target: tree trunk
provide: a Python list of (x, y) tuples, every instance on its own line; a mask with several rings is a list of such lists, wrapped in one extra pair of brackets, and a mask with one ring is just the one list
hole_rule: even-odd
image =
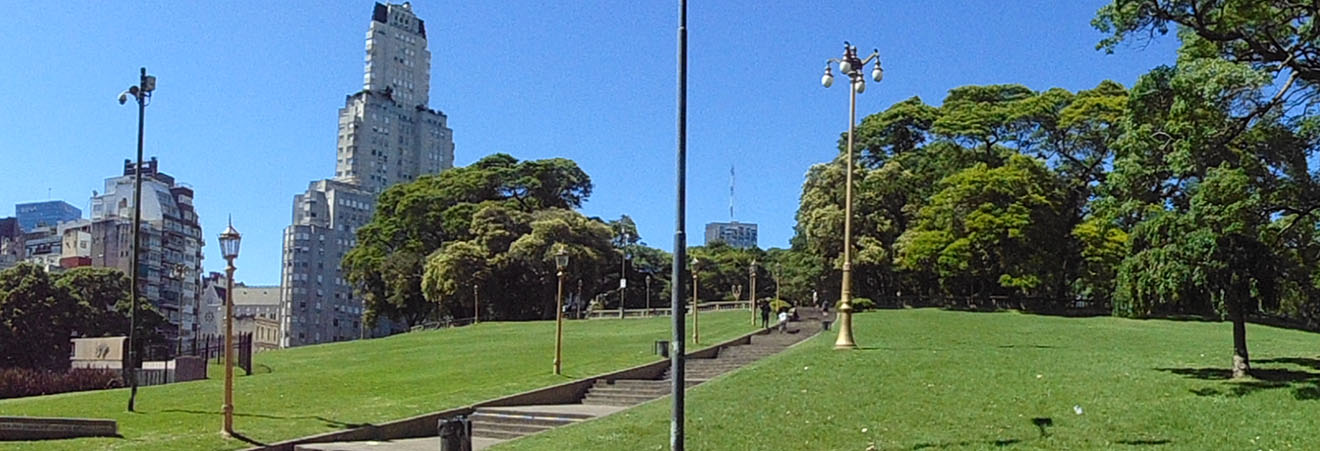
[(1231, 308), (1230, 314), (1233, 325), (1234, 353), (1233, 356), (1232, 377), (1236, 379), (1249, 376), (1250, 368), (1246, 337), (1245, 320), (1245, 316), (1242, 306), (1238, 305)]

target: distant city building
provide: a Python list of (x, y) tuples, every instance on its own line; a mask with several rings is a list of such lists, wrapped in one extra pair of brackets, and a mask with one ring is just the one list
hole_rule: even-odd
[(281, 344), (282, 334), (282, 306), (279, 286), (247, 286), (238, 283), (234, 288), (233, 303), (234, 301), (235, 333), (252, 333), (255, 350), (260, 351), (279, 348)]
[(223, 273), (211, 272), (201, 278), (202, 291), (199, 300), (199, 313), (197, 321), (197, 336), (218, 335), (223, 333), (223, 321), (226, 290), (226, 278)]
[(339, 110), (336, 180), (356, 184), (378, 194), (395, 183), (411, 181), (420, 176), (452, 167), (454, 146), (446, 115), (429, 108), (430, 56), (424, 22), (415, 16), (409, 3), (398, 5), (376, 3), (366, 40), (366, 60), (363, 90), (347, 96), (345, 106)]
[[(163, 332), (168, 340), (193, 337), (201, 292), (198, 277), (202, 269), (204, 242), (199, 220), (193, 205), (194, 192), (191, 187), (176, 182), (174, 178), (160, 171), (156, 157), (142, 164), (141, 248), (140, 267), (136, 280), (141, 297), (156, 307), (169, 323)], [(134, 163), (126, 159), (122, 176), (105, 179), (105, 193), (92, 197), (91, 223), (85, 227), (91, 241), (89, 256), (93, 266), (118, 268), (126, 274), (132, 274), (132, 228), (134, 189)]]
[(292, 224), (285, 229), (281, 281), (282, 320), (279, 329), (284, 347), (354, 339), (388, 333), (392, 326), (383, 319), (375, 330), (365, 330), (362, 323), (363, 304), (340, 270), (343, 256), (356, 243), (356, 230), (370, 221), (376, 195), (393, 185), (453, 167), (454, 143), (445, 115), (428, 107), (431, 64), (424, 21), (416, 17), (409, 4), (376, 3), (366, 36), (366, 61), (362, 91), (348, 95), (339, 113), (335, 178), (311, 182), (307, 191), (294, 197)]
[(310, 184), (308, 191), (295, 197), (293, 224), (285, 229), (282, 283), (285, 319), (282, 330), (286, 331), (283, 347), (356, 339), (362, 335), (361, 320), (363, 305), (344, 276), (340, 263), (344, 255), (356, 242), (356, 230), (369, 221), (374, 205), (374, 194), (355, 185), (331, 180), (320, 180)]
[(82, 211), (76, 207), (64, 201), (55, 200), (51, 201), (24, 203), (15, 205), (16, 216), (19, 226), (25, 231), (31, 231), (41, 226), (55, 226), (63, 222), (75, 220), (82, 217)]
[(749, 223), (741, 223), (734, 221), (727, 223), (707, 223), (705, 230), (705, 244), (709, 245), (715, 242), (723, 242), (732, 247), (739, 248), (757, 248), (757, 225)]
[[(281, 346), (282, 330), (281, 320), (283, 317), (279, 286), (248, 286), (238, 281), (234, 286), (234, 334), (252, 333), (256, 350), (274, 349)], [(225, 332), (225, 322), (226, 308), (225, 301), (226, 279), (223, 274), (212, 272), (202, 279), (201, 307), (198, 322), (198, 336), (222, 336)]]
[(90, 235), (87, 231), (90, 224), (88, 220), (79, 218), (72, 221), (61, 222), (57, 225), (39, 225), (23, 234), (23, 260), (41, 266), (49, 271), (88, 265), (89, 260), (76, 257), (90, 257)]
[(6, 218), (0, 218), (0, 270), (14, 266), (23, 258), (25, 251), (22, 232), (15, 217), (10, 217)]

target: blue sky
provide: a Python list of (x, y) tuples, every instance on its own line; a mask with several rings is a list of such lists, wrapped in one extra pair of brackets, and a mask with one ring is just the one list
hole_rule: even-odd
[[(0, 40), (8, 49), (0, 78), (6, 105), (0, 111), (0, 216), (11, 215), (14, 203), (52, 198), (65, 200), (87, 211), (88, 198), (135, 153), (136, 113), (131, 105), (119, 106), (114, 97), (136, 81), (140, 65), (159, 78), (157, 93), (147, 111), (146, 153), (160, 158), (162, 170), (193, 186), (206, 238), (206, 269), (223, 268), (215, 238), (230, 213), (244, 238), (238, 278), (251, 284), (278, 284), (282, 230), (290, 222), (292, 197), (313, 180), (333, 176), (337, 112), (346, 95), (361, 89), (364, 40), (373, 1), (211, 2), (51, 2), (7, 9), (0, 21)], [(1034, 89), (1089, 89), (1106, 78), (1128, 85), (1153, 66), (1172, 62), (1177, 42), (1171, 37), (1108, 55), (1093, 49), (1100, 36), (1088, 23), (1103, 1), (884, 1), (782, 2), (727, 0), (689, 6), (689, 244), (700, 244), (705, 222), (728, 220), (729, 166), (738, 165), (736, 220), (759, 223), (761, 247), (786, 247), (792, 232), (802, 177), (811, 164), (828, 160), (847, 125), (847, 90), (819, 86), (824, 59), (837, 56), (848, 39), (865, 52), (879, 48), (887, 78), (858, 97), (859, 118), (913, 95), (938, 105), (949, 88), (971, 84), (1020, 83)], [(673, 239), (675, 111), (676, 1), (546, 1), (446, 2), (417, 0), (413, 9), (426, 21), (432, 55), (431, 107), (446, 112), (455, 135), (457, 164), (464, 165), (497, 151), (525, 159), (564, 157), (576, 160), (592, 177), (596, 188), (583, 213), (609, 218), (633, 215), (646, 243), (669, 250)]]

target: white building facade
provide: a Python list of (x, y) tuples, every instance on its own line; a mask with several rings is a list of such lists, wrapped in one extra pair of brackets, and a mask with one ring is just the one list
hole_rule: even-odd
[[(191, 187), (177, 182), (173, 177), (159, 171), (158, 161), (154, 157), (142, 165), (142, 195), (139, 272), (136, 279), (140, 296), (158, 309), (169, 324), (163, 332), (167, 340), (192, 338), (197, 328), (197, 317), (201, 293), (199, 279), (202, 269), (204, 239), (193, 203), (194, 192)], [(134, 193), (134, 163), (126, 160), (123, 175), (105, 180), (105, 192), (92, 197), (91, 224), (83, 228), (90, 235), (90, 257), (92, 266), (118, 268), (126, 274), (132, 274), (132, 225)]]

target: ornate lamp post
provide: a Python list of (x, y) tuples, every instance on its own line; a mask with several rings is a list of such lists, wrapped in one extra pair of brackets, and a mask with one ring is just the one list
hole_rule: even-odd
[(752, 313), (752, 324), (754, 327), (757, 323), (756, 286), (757, 268), (758, 263), (756, 259), (753, 259), (749, 267), (750, 288), (749, 297), (751, 302), (750, 309)]
[(698, 276), (701, 269), (702, 261), (695, 257), (691, 259), (692, 284), (693, 296), (692, 300), (693, 312), (693, 344), (699, 344), (699, 315)]
[(647, 274), (645, 277), (645, 289), (646, 303), (645, 301), (647, 315), (649, 316), (651, 307), (650, 302), (649, 292), (650, 286), (649, 286), (651, 279), (651, 275)]
[(851, 244), (853, 151), (854, 145), (854, 128), (856, 121), (856, 95), (865, 91), (863, 71), (866, 64), (875, 61), (871, 74), (874, 81), (879, 82), (884, 78), (877, 50), (863, 60), (857, 56), (857, 48), (846, 41), (843, 58), (832, 58), (828, 60), (822, 80), (822, 85), (827, 88), (833, 84), (830, 63), (838, 64), (841, 73), (850, 79), (850, 110), (846, 157), (845, 217), (841, 298), (836, 321), (839, 326), (839, 332), (834, 349), (856, 349), (851, 326), (851, 287), (852, 283)]
[(231, 219), (228, 227), (218, 236), (223, 258), (227, 261), (226, 274), (227, 279), (226, 286), (225, 349), (224, 353), (225, 359), (223, 419), (222, 433), (228, 436), (233, 436), (233, 400), (232, 396), (233, 386), (233, 317), (234, 313), (233, 298), (233, 285), (235, 268), (234, 261), (238, 256), (241, 239), (240, 233), (234, 228)]
[(479, 305), (478, 288), (477, 284), (473, 284), (472, 286), (474, 298), (474, 315), (473, 324), (479, 323), (479, 311), (480, 313)]
[(139, 262), (141, 215), (141, 197), (144, 131), (144, 121), (145, 107), (149, 102), (156, 85), (156, 76), (147, 75), (145, 67), (140, 69), (140, 81), (138, 85), (132, 86), (118, 95), (118, 101), (122, 106), (131, 95), (138, 103), (138, 113), (137, 156), (134, 171), (134, 207), (132, 236), (133, 246), (130, 280), (130, 328), (127, 341), (129, 366), (124, 373), (131, 387), (128, 411), (135, 411), (135, 400), (138, 388), (136, 371), (139, 357), (135, 353), (137, 329), (136, 315), (139, 293), (138, 277), (140, 273)]
[(561, 375), (562, 336), (563, 314), (563, 290), (564, 272), (569, 260), (566, 250), (561, 246), (555, 254), (555, 262), (557, 270), (558, 288), (556, 314), (556, 323), (555, 354), (553, 364), (553, 370), (555, 375)]

